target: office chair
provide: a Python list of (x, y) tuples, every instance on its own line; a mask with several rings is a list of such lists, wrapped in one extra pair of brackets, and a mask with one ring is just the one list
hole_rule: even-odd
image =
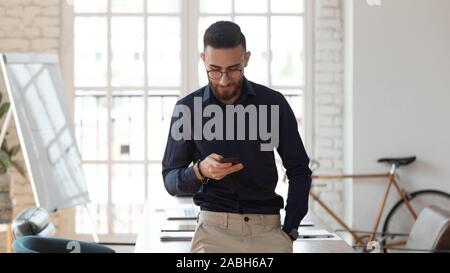
[(24, 236), (19, 238), (13, 242), (13, 250), (17, 253), (115, 253), (115, 251), (107, 247), (98, 244), (80, 241), (52, 237), (30, 236)]
[(54, 234), (55, 228), (51, 221), (48, 213), (45, 209), (38, 207), (34, 207), (23, 210), (13, 221), (13, 234), (16, 240), (14, 241), (12, 246), (14, 251), (17, 253), (115, 253), (115, 251), (107, 247), (93, 243), (50, 237)]
[(415, 222), (407, 240), (405, 248), (401, 249), (395, 249), (404, 252), (450, 252), (450, 211), (436, 206), (430, 206), (423, 209)]
[(450, 210), (445, 210), (436, 206), (429, 206), (431, 207), (424, 208), (414, 225), (412, 229), (406, 245), (406, 249), (427, 250), (431, 252), (448, 251), (450, 252)]
[(34, 235), (41, 236), (52, 236), (55, 230), (54, 225), (50, 222), (50, 218), (48, 213), (45, 209), (38, 207), (33, 207), (24, 210), (17, 215), (13, 222), (13, 229), (12, 227), (14, 237), (17, 239), (24, 236)]

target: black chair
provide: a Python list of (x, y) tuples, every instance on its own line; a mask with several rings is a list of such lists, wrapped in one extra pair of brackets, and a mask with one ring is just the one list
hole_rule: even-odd
[(16, 253), (115, 253), (115, 251), (107, 247), (98, 244), (60, 238), (51, 237), (54, 233), (55, 229), (53, 224), (52, 224), (48, 213), (45, 209), (38, 207), (33, 207), (24, 210), (14, 219), (13, 226), (13, 233), (16, 240), (13, 243), (13, 248)]
[(34, 235), (47, 237), (52, 236), (55, 230), (54, 226), (51, 222), (48, 212), (44, 209), (39, 207), (32, 207), (24, 210), (19, 213), (16, 217), (13, 222), (13, 228), (12, 228), (14, 236), (17, 239), (26, 236)]
[(115, 253), (115, 251), (107, 247), (98, 244), (80, 241), (64, 239), (60, 238), (52, 237), (30, 236), (24, 236), (19, 238), (13, 242), (13, 250), (17, 253)]

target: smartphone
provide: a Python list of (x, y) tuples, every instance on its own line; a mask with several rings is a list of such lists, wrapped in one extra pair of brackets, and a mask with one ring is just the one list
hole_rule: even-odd
[(241, 163), (240, 158), (236, 157), (231, 157), (229, 158), (223, 158), (218, 161), (221, 163), (232, 163), (233, 165)]

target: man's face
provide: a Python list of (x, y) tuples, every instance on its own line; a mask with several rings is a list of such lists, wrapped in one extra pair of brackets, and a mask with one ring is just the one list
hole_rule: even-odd
[[(208, 46), (207, 46), (201, 56), (207, 71), (211, 71), (230, 72), (228, 73), (222, 73), (221, 77), (217, 79), (208, 78), (213, 93), (216, 98), (222, 101), (228, 101), (238, 96), (241, 90), (244, 73), (244, 67), (246, 67), (250, 56), (250, 52), (245, 52), (242, 46), (240, 45), (234, 48), (218, 49)], [(242, 70), (240, 73), (235, 70)]]

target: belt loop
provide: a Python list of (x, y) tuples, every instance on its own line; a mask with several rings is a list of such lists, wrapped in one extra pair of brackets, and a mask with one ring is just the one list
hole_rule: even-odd
[(224, 214), (223, 223), (222, 223), (224, 228), (228, 228), (229, 214), (230, 213), (226, 213)]
[(199, 211), (196, 218), (196, 222), (199, 223), (200, 212)]

